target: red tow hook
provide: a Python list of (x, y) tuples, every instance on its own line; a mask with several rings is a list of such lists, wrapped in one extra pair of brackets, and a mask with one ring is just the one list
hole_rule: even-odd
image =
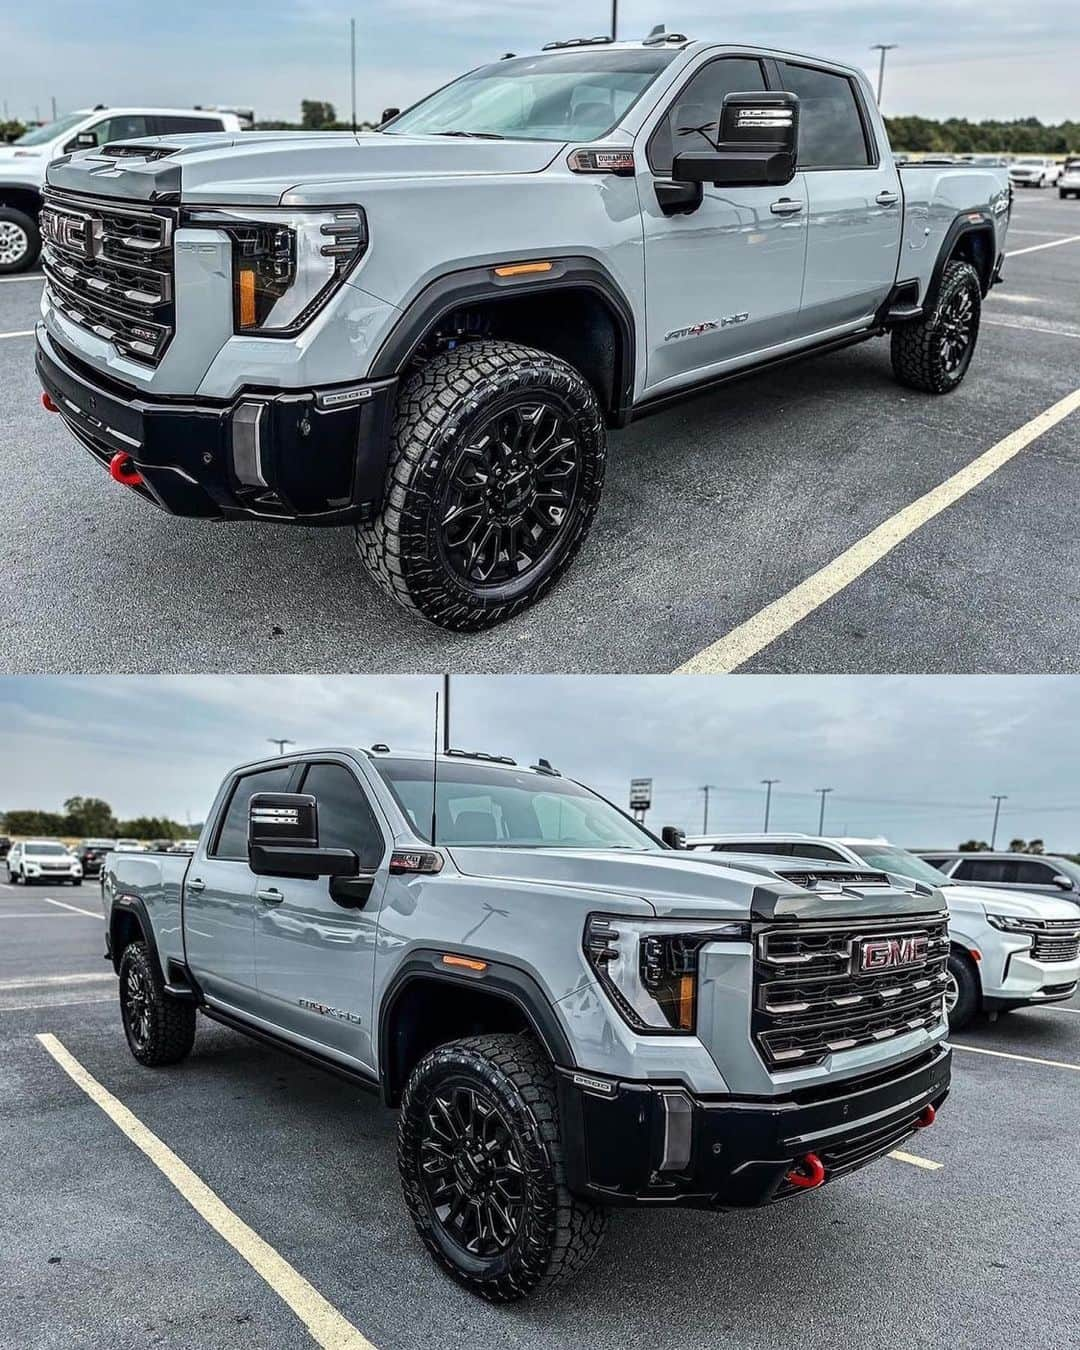
[(116, 452), (109, 462), (109, 471), (112, 478), (119, 483), (129, 486), (136, 486), (143, 483), (142, 476), (135, 467), (134, 462), (128, 452)]
[(917, 1128), (923, 1129), (933, 1125), (936, 1119), (936, 1111), (933, 1105), (928, 1104), (920, 1113), (917, 1119)]
[(43, 391), (40, 397), (41, 406), (47, 411), (53, 413), (59, 412), (59, 409), (48, 393)]
[(825, 1182), (825, 1167), (816, 1153), (809, 1153), (801, 1158), (796, 1167), (790, 1170), (786, 1175), (786, 1181), (796, 1187), (808, 1189), (816, 1188)]

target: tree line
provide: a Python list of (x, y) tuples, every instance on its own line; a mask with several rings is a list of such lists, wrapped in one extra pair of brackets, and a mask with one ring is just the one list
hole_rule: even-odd
[(99, 798), (75, 796), (65, 801), (61, 812), (26, 809), (9, 810), (4, 816), (4, 829), (7, 834), (20, 837), (37, 836), (90, 838), (132, 838), (142, 840), (175, 840), (191, 837), (199, 832), (201, 825), (185, 825), (162, 817), (117, 818), (108, 803)]

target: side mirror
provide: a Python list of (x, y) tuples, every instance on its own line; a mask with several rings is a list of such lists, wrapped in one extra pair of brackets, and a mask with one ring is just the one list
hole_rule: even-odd
[(674, 156), (672, 178), (677, 182), (710, 183), (718, 187), (758, 186), (783, 186), (791, 181), (796, 171), (797, 157), (798, 99), (794, 94), (779, 93), (731, 93), (724, 98), (720, 120), (720, 134), (715, 148), (707, 150), (683, 150)]
[(394, 117), (398, 116), (400, 112), (400, 108), (396, 107), (388, 107), (382, 111), (379, 126), (383, 125)]
[(248, 856), (251, 870), (260, 876), (335, 877), (356, 877), (360, 869), (357, 854), (350, 849), (320, 848), (319, 843), (317, 800), (313, 795), (263, 792), (253, 794), (249, 803), (248, 834)]
[(98, 146), (98, 141), (97, 134), (91, 130), (79, 132), (75, 137), (74, 144), (77, 149), (94, 148)]
[(1056, 874), (1052, 879), (1052, 884), (1063, 890), (1070, 891), (1073, 889), (1073, 884), (1070, 878), (1062, 874)]
[(664, 825), (661, 831), (661, 838), (664, 844), (673, 849), (686, 849), (685, 832), (679, 828), (672, 825)]

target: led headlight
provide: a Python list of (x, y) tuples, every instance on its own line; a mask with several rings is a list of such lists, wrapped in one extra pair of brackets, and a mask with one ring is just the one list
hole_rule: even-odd
[(696, 1022), (698, 958), (702, 945), (719, 940), (749, 940), (748, 924), (671, 919), (663, 920), (598, 915), (590, 915), (584, 932), (584, 951), (591, 967), (624, 1019), (639, 1032), (693, 1034)]
[(1002, 931), (1027, 933), (1030, 937), (1033, 930), (1039, 926), (1028, 919), (987, 913), (986, 918), (988, 923), (993, 927)]
[(368, 240), (366, 216), (361, 208), (344, 206), (333, 210), (259, 210), (218, 208), (192, 211), (185, 219), (185, 224), (212, 226), (225, 231), (232, 241), (235, 331), (268, 336), (289, 336), (301, 330), (325, 304), (366, 251)]

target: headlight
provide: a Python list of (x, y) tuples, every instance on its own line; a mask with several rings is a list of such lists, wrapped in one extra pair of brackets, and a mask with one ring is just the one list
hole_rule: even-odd
[(211, 226), (224, 230), (232, 240), (235, 331), (270, 336), (290, 336), (301, 330), (325, 304), (366, 251), (368, 240), (366, 216), (361, 208), (344, 206), (334, 210), (307, 211), (286, 209), (261, 211), (219, 208), (194, 211), (185, 217), (185, 224)]
[(590, 915), (584, 933), (584, 952), (604, 989), (629, 1025), (641, 1032), (691, 1034), (696, 1027), (698, 957), (701, 946), (716, 940), (749, 940), (748, 924), (671, 919), (667, 920)]
[(1022, 932), (1030, 936), (1033, 930), (1033, 925), (1031, 920), (1008, 916), (987, 913), (986, 918), (988, 923), (993, 927), (1002, 931), (1017, 932)]

